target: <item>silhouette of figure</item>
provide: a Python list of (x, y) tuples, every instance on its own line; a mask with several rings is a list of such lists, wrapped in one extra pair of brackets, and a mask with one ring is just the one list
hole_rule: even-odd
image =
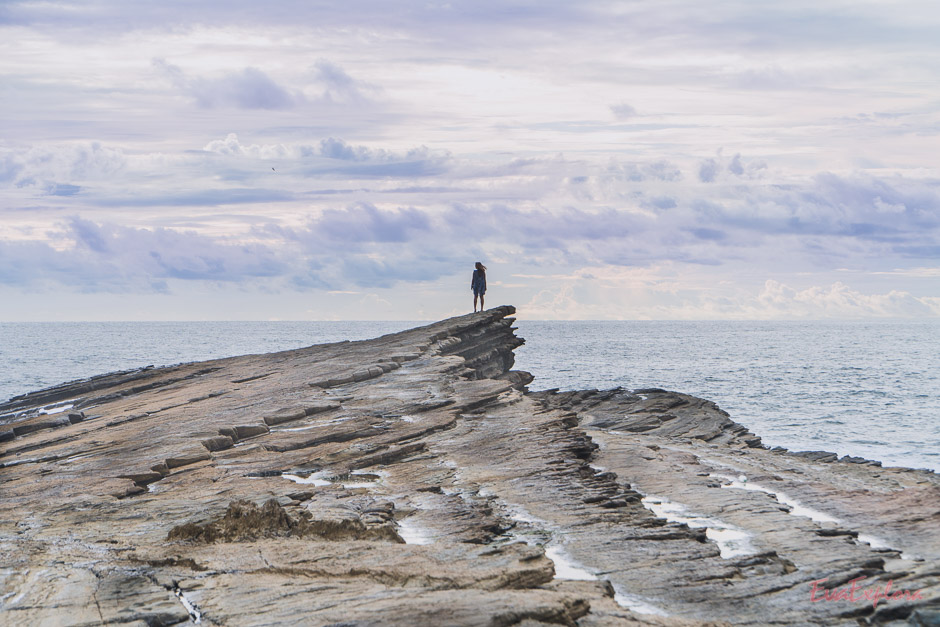
[(477, 312), (477, 299), (479, 298), (481, 313), (484, 308), (484, 295), (486, 291), (486, 267), (480, 262), (476, 262), (472, 277), (471, 286), (474, 296), (474, 312)]

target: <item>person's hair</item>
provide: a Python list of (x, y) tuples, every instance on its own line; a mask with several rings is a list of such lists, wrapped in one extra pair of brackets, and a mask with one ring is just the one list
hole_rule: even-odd
[(486, 269), (486, 267), (480, 262), (476, 262), (475, 264), (475, 268), (480, 271), (484, 273), (485, 273)]

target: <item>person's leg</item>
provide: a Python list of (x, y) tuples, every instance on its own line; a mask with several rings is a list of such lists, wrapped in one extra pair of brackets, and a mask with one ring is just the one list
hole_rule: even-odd
[(482, 312), (484, 309), (484, 295), (482, 292), (480, 295), (480, 311)]
[(473, 303), (474, 309), (474, 313), (476, 313), (477, 309), (477, 300), (478, 296), (475, 292), (474, 294), (474, 299)]

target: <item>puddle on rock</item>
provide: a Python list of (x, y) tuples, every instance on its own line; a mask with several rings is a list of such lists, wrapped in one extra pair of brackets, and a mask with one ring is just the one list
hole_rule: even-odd
[(318, 487), (329, 486), (332, 482), (326, 478), (331, 477), (332, 473), (322, 470), (311, 473), (307, 476), (303, 476), (298, 474), (282, 474), (280, 476), (299, 484), (312, 485)]
[(751, 543), (752, 534), (740, 528), (713, 517), (703, 516), (690, 512), (686, 506), (679, 503), (672, 502), (665, 498), (646, 494), (641, 501), (644, 506), (658, 517), (671, 522), (683, 523), (692, 528), (705, 528), (707, 538), (718, 546), (721, 558), (726, 559), (756, 554), (757, 550)]
[(763, 492), (773, 496), (781, 503), (790, 507), (792, 515), (808, 517), (815, 522), (840, 523), (838, 519), (828, 514), (805, 506), (797, 500), (791, 498), (782, 492), (773, 490), (757, 484), (748, 482), (745, 475), (739, 475), (737, 478), (717, 473), (710, 473), (710, 476), (723, 481), (722, 488), (733, 488)]
[(376, 470), (370, 472), (355, 470), (347, 474), (336, 477), (335, 481), (340, 482), (345, 489), (366, 488), (374, 488), (378, 486), (384, 477), (388, 477), (388, 473), (384, 471)]
[(73, 399), (71, 400), (63, 401), (42, 407), (38, 411), (38, 415), (51, 415), (63, 412), (73, 408), (74, 404), (77, 399)]
[(371, 488), (376, 488), (387, 473), (380, 471), (367, 472), (355, 471), (341, 475), (337, 475), (327, 470), (321, 470), (305, 475), (294, 473), (285, 473), (280, 476), (296, 483), (321, 487), (337, 484), (341, 485), (344, 489)]
[(292, 432), (299, 432), (324, 427), (352, 420), (355, 416), (346, 416), (315, 423), (298, 427), (275, 427), (275, 431)]
[(190, 615), (192, 622), (197, 624), (201, 623), (202, 614), (198, 608), (190, 601), (186, 598), (181, 589), (177, 587), (173, 592)]
[[(829, 523), (849, 527), (843, 521), (826, 513), (810, 508), (782, 492), (771, 489), (758, 484), (748, 482), (746, 476), (742, 475), (736, 478), (718, 473), (710, 473), (710, 476), (723, 481), (722, 488), (732, 488), (763, 492), (776, 498), (778, 502), (789, 507), (790, 515), (807, 517), (818, 523)], [(868, 534), (859, 534), (855, 540), (857, 544), (866, 544), (876, 550), (888, 550), (897, 551), (902, 559), (909, 560), (922, 560), (919, 556), (905, 552), (892, 546), (885, 540)]]
[(639, 595), (636, 595), (625, 592), (620, 584), (613, 584), (615, 594), (614, 599), (617, 604), (636, 613), (660, 616), (670, 616), (667, 612), (655, 606)]
[[(553, 539), (553, 533), (550, 529), (551, 523), (533, 515), (520, 505), (504, 501), (486, 487), (480, 487), (478, 494), (496, 497), (511, 519), (521, 524), (525, 531), (518, 528), (509, 531), (505, 534), (514, 541), (522, 541), (530, 545), (544, 547), (545, 555), (554, 563), (556, 579), (580, 580), (596, 580), (600, 578), (572, 559), (558, 542)], [(669, 616), (666, 612), (656, 607), (639, 596), (627, 593), (620, 584), (613, 584), (615, 592), (614, 600), (622, 607), (638, 613), (661, 616)]]
[(545, 555), (554, 563), (555, 569), (555, 579), (578, 580), (598, 580), (597, 576), (591, 573), (572, 559), (564, 550), (561, 546), (556, 545), (545, 547)]
[(406, 544), (419, 545), (426, 545), (433, 543), (433, 538), (428, 531), (408, 519), (396, 521), (399, 534)]

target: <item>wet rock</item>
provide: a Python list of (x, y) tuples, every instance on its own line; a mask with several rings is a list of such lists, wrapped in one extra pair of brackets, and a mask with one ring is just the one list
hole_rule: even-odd
[(211, 459), (208, 451), (204, 449), (197, 449), (193, 448), (186, 452), (182, 452), (176, 456), (165, 459), (166, 467), (171, 470), (177, 468), (193, 464)]
[(306, 417), (324, 412), (336, 410), (341, 408), (341, 404), (338, 402), (310, 402), (304, 404), (304, 410)]
[[(237, 439), (241, 440), (265, 434), (269, 432), (269, 428), (265, 425), (243, 425), (241, 426), (237, 426), (232, 428)], [(220, 430), (220, 434), (227, 435), (221, 430)]]
[(803, 451), (801, 452), (792, 452), (789, 454), (796, 456), (816, 461), (827, 463), (835, 461), (839, 458), (837, 454), (825, 451)]
[(72, 424), (68, 417), (52, 418), (41, 417), (41, 418), (16, 424), (12, 430), (15, 436), (23, 436), (33, 432), (45, 429), (54, 429), (71, 425)]
[(209, 451), (211, 452), (223, 450), (230, 448), (234, 445), (233, 437), (220, 435), (203, 440), (202, 441), (203, 446)]
[(270, 426), (302, 419), (307, 415), (303, 407), (295, 407), (297, 408), (282, 409), (275, 413), (264, 418), (264, 422)]

